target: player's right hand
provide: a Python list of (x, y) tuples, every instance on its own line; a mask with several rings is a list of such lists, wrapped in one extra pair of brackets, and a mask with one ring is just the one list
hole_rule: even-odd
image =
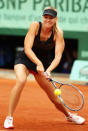
[(43, 64), (38, 64), (36, 67), (37, 72), (40, 74), (44, 72), (44, 68)]
[(45, 76), (47, 80), (49, 80), (51, 75), (50, 73), (44, 72), (44, 76)]

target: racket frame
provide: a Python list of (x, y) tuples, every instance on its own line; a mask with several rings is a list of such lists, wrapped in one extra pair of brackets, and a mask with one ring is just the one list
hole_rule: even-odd
[(58, 96), (65, 107), (72, 111), (78, 111), (82, 109), (84, 105), (84, 96), (82, 92), (75, 86), (71, 84), (65, 84), (61, 82), (59, 82), (51, 78), (49, 78), (49, 80), (53, 85), (55, 88), (56, 90), (57, 88), (58, 87), (54, 84), (56, 83), (60, 84), (59, 89), (60, 89), (62, 85), (68, 85), (73, 87), (79, 92), (82, 97), (83, 102), (80, 108), (76, 109), (73, 109), (66, 105), (61, 97), (61, 95)]

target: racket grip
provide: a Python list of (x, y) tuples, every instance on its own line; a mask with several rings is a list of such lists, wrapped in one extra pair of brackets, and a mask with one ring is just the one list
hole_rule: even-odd
[(53, 81), (52, 78), (49, 78), (49, 81)]

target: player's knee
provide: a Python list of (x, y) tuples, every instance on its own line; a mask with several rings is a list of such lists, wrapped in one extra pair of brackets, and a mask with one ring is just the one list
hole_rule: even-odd
[(17, 80), (20, 85), (25, 85), (27, 78), (25, 77), (19, 77), (21, 78), (17, 78), (19, 79)]

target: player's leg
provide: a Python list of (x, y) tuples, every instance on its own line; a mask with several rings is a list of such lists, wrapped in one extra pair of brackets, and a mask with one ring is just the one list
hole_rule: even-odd
[[(21, 64), (17, 64), (17, 66), (16, 64), (14, 68), (16, 75), (16, 84), (12, 90), (11, 92), (9, 104), (9, 108), (8, 115), (4, 123), (4, 127), (7, 128), (13, 128), (13, 117), (12, 116), (15, 109), (19, 100), (20, 96), (21, 93), (26, 82), (27, 78), (27, 77), (29, 73), (28, 69), (23, 65)], [(11, 124), (8, 124), (9, 123)]]
[(9, 106), (9, 110), (8, 115), (11, 116), (12, 116), (17, 104), (20, 97), (20, 95), (26, 82), (28, 74), (29, 74), (28, 70), (25, 66), (21, 64), (17, 64), (17, 66), (16, 64), (14, 68), (16, 75), (16, 84), (12, 90), (11, 92)]
[(47, 94), (49, 98), (55, 105), (57, 109), (64, 113), (67, 118), (69, 115), (68, 111), (67, 111), (59, 99), (58, 96), (57, 97), (54, 93), (54, 88), (52, 84), (52, 83), (47, 80), (46, 79), (44, 74), (36, 74), (35, 77), (36, 80), (40, 86)]

